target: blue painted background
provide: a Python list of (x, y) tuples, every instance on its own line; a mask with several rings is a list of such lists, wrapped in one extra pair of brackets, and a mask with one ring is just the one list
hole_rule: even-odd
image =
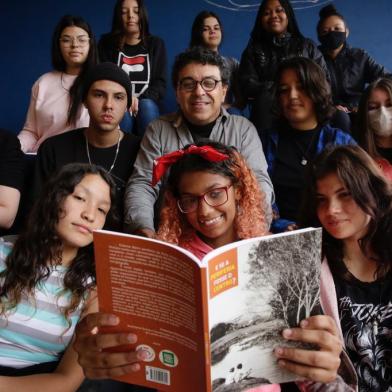
[[(79, 15), (85, 18), (92, 26), (97, 37), (110, 29), (114, 0), (28, 0), (24, 1), (0, 0), (0, 127), (9, 129), (17, 133), (22, 128), (29, 101), (31, 86), (38, 77), (51, 69), (50, 58), (50, 42), (53, 29), (60, 17), (67, 13)], [(151, 32), (163, 38), (166, 43), (170, 67), (175, 55), (188, 46), (190, 27), (195, 15), (203, 9), (208, 9), (220, 14), (224, 27), (225, 35), (221, 53), (239, 58), (247, 42), (257, 11), (259, 0), (145, 0), (149, 12)], [(380, 63), (392, 70), (392, 30), (391, 26), (392, 16), (392, 0), (335, 0), (335, 4), (340, 12), (346, 17), (350, 30), (349, 43), (353, 46), (364, 48)], [(330, 2), (323, 0), (292, 0), (300, 27), (304, 35), (316, 40), (315, 28), (318, 18), (318, 12), (321, 6)], [(164, 107), (168, 111), (176, 108), (173, 90), (169, 85)]]

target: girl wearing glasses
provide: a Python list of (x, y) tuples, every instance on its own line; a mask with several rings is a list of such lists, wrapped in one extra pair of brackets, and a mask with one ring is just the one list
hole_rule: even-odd
[[(266, 234), (267, 230), (263, 207), (264, 201), (264, 196), (261, 192), (256, 178), (240, 154), (233, 148), (226, 147), (219, 143), (206, 143), (200, 142), (183, 149), (177, 161), (172, 165), (168, 179), (168, 187), (165, 193), (165, 203), (162, 210), (158, 234), (158, 238), (168, 242), (174, 243), (188, 249), (200, 258), (213, 249), (241, 239), (250, 238)], [(167, 156), (175, 156), (177, 151), (157, 159), (154, 169), (155, 174), (167, 160)], [(155, 175), (154, 182), (159, 179)]]
[(376, 161), (381, 168), (388, 179), (392, 181), (392, 80), (387, 78), (381, 78), (370, 84), (362, 95), (359, 103), (356, 136), (359, 143)]
[(115, 63), (128, 74), (132, 85), (132, 104), (129, 111), (130, 115), (126, 115), (120, 126), (125, 130), (131, 132), (134, 128), (136, 119), (137, 134), (142, 136), (148, 124), (160, 115), (158, 104), (164, 97), (166, 88), (166, 51), (164, 43), (161, 39), (150, 34), (147, 13), (143, 0), (117, 0), (114, 9), (111, 32), (102, 36), (98, 44), (100, 61), (109, 61)]
[[(266, 221), (263, 209), (264, 197), (259, 188), (258, 182), (242, 156), (232, 147), (228, 147), (216, 142), (207, 141), (191, 145), (155, 160), (153, 174), (153, 184), (159, 181), (170, 166), (170, 172), (158, 234), (159, 239), (183, 246), (200, 258), (213, 249), (238, 240), (267, 234)], [(333, 320), (327, 316), (314, 316), (301, 323), (301, 328), (294, 328), (291, 335), (283, 335), (292, 340), (299, 340), (317, 345), (321, 349), (314, 351), (277, 349), (276, 354), (281, 365), (299, 375), (314, 380), (301, 385), (303, 391), (348, 391), (340, 378), (336, 379), (336, 373), (340, 362), (339, 357), (341, 346)], [(145, 360), (141, 352), (133, 352), (127, 351), (112, 353), (100, 350), (99, 357), (92, 355), (105, 340), (106, 347), (113, 346), (128, 342), (135, 342), (136, 335), (127, 333), (105, 334), (99, 331), (94, 339), (91, 339), (91, 326), (116, 325), (119, 321), (117, 317), (101, 313), (95, 313), (87, 316), (80, 324), (77, 331), (75, 348), (78, 353), (80, 362), (89, 378), (99, 378), (115, 375), (120, 375), (140, 370), (138, 362)], [(276, 384), (258, 387), (248, 390), (254, 392), (277, 392), (282, 389)], [(324, 390), (324, 382), (329, 382)]]
[(89, 123), (89, 116), (87, 110), (81, 105), (71, 110), (70, 91), (79, 73), (84, 72), (97, 62), (97, 53), (95, 40), (92, 30), (86, 21), (77, 16), (66, 15), (61, 18), (54, 31), (52, 39), (52, 63), (54, 70), (43, 75), (33, 84), (30, 103), (24, 127), (18, 135), (23, 152), (36, 152), (41, 143), (47, 138), (72, 129), (86, 127)]
[[(241, 239), (250, 238), (267, 234), (266, 223), (263, 209), (264, 197), (260, 190), (255, 176), (242, 157), (234, 148), (225, 146), (219, 143), (210, 142), (200, 143), (186, 147), (182, 150), (168, 154), (156, 160), (154, 167), (154, 175), (153, 182), (158, 181), (160, 177), (172, 162), (168, 179), (168, 187), (165, 193), (165, 200), (161, 215), (158, 238), (184, 247), (200, 258), (215, 248)], [(334, 361), (339, 353), (336, 336), (330, 336), (336, 344), (322, 350), (324, 355), (328, 356), (329, 361), (316, 360), (313, 366), (320, 371), (332, 374), (331, 368), (335, 368)], [(301, 366), (299, 358), (287, 358), (287, 367), (302, 376), (306, 366)], [(280, 391), (280, 385), (268, 385), (249, 390), (255, 392), (273, 392)], [(329, 317), (321, 316), (321, 322), (327, 324), (333, 322)], [(318, 381), (331, 381), (326, 379), (317, 380), (317, 375), (314, 379)], [(313, 341), (317, 345), (322, 346), (319, 341)]]

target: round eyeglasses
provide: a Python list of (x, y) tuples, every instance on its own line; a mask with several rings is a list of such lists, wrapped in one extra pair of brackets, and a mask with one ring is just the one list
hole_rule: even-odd
[(64, 36), (65, 37), (61, 37), (60, 40), (61, 44), (65, 47), (70, 47), (74, 45), (83, 46), (87, 46), (90, 40), (91, 39), (87, 36), (80, 36), (76, 37)]
[(205, 78), (200, 81), (194, 79), (190, 77), (186, 77), (186, 78), (181, 79), (178, 84), (181, 89), (189, 92), (193, 92), (199, 83), (200, 85), (205, 92), (210, 92), (214, 90), (219, 82), (221, 82), (221, 80), (216, 80), (210, 77)]
[(220, 206), (224, 204), (228, 201), (228, 191), (232, 186), (233, 184), (227, 185), (229, 186), (215, 188), (204, 193), (198, 196), (182, 196), (177, 200), (177, 204), (179, 209), (182, 213), (190, 213), (195, 211), (198, 207), (201, 200), (205, 200), (206, 204), (212, 207), (216, 207)]

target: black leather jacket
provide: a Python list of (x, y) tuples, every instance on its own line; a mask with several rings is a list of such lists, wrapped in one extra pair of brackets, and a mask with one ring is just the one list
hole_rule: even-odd
[(240, 65), (239, 76), (241, 89), (244, 96), (249, 99), (257, 98), (258, 95), (272, 88), (276, 70), (279, 63), (285, 59), (293, 57), (306, 57), (312, 59), (322, 67), (325, 71), (328, 79), (329, 79), (328, 71), (322, 54), (312, 40), (305, 38), (297, 38), (291, 37), (280, 42), (273, 40), (267, 44), (256, 43), (251, 39), (242, 55)]
[[(392, 77), (392, 76), (383, 66), (376, 63), (372, 57), (363, 49), (355, 48), (346, 45), (340, 52), (334, 60), (327, 55), (324, 51), (324, 57), (330, 74), (332, 91), (334, 104), (346, 106), (351, 110), (357, 107), (362, 93), (364, 91), (366, 84), (370, 83), (381, 77)], [(320, 49), (323, 53), (323, 49), (320, 45)]]

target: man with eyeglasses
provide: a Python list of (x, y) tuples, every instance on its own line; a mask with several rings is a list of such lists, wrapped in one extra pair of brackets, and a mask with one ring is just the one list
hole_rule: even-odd
[(267, 166), (261, 143), (255, 128), (247, 119), (241, 116), (231, 115), (222, 107), (228, 87), (228, 72), (220, 55), (210, 50), (199, 47), (195, 47), (177, 56), (172, 70), (172, 80), (179, 106), (178, 113), (160, 117), (149, 125), (144, 136), (135, 164), (133, 173), (127, 185), (125, 197), (125, 223), (127, 231), (153, 238), (155, 234), (154, 221), (154, 206), (159, 197), (162, 181), (155, 186), (151, 186), (153, 160), (165, 154), (182, 148), (190, 144), (206, 138), (236, 147), (253, 170), (265, 195), (267, 215), (269, 215), (274, 196), (271, 181), (267, 173)]

